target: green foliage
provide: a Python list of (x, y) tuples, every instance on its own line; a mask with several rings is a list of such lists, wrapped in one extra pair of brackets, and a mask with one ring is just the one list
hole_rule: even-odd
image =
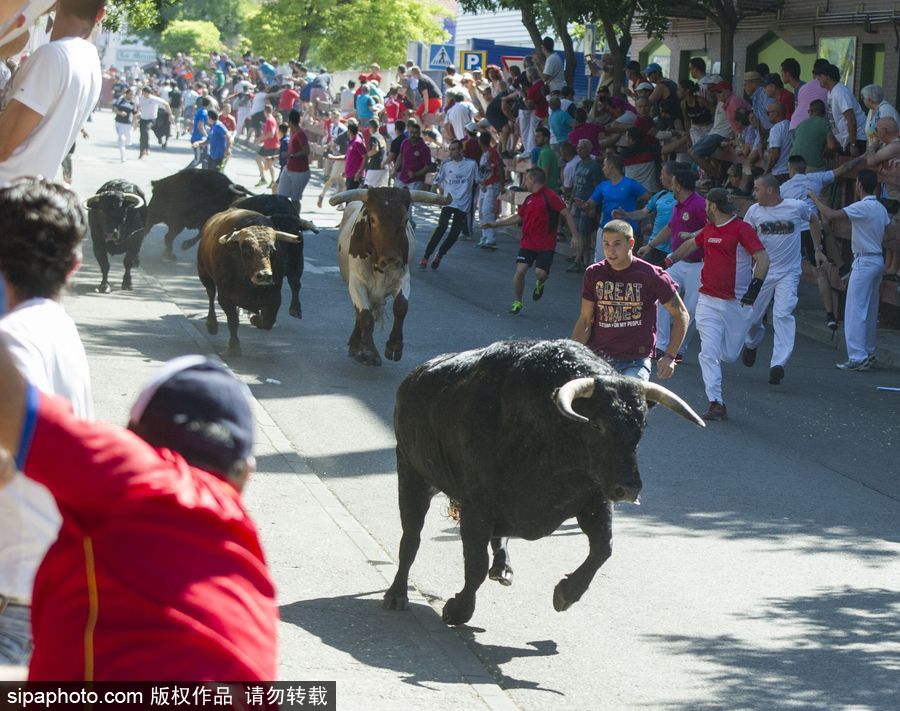
[(432, 16), (442, 12), (439, 8), (427, 5), (417, 0), (284, 0), (272, 0), (263, 5), (258, 13), (247, 22), (245, 33), (257, 54), (283, 61), (298, 57), (336, 68), (367, 67), (373, 60), (385, 66), (399, 63), (406, 57), (406, 40), (440, 41), (445, 35)]
[(179, 52), (193, 56), (195, 59), (210, 52), (221, 50), (222, 42), (219, 31), (213, 23), (207, 21), (187, 20), (175, 20), (168, 25), (161, 35), (159, 49), (165, 54), (172, 56)]
[(176, 20), (192, 20), (199, 21), (204, 20), (213, 23), (222, 36), (228, 38), (235, 37), (243, 32), (246, 19), (246, 12), (250, 8), (239, 0), (182, 0), (163, 7), (160, 14), (164, 22), (170, 23)]
[(414, 0), (356, 0), (350, 9), (332, 8), (328, 31), (312, 44), (312, 54), (316, 60), (329, 66), (348, 68), (363, 68), (375, 61), (386, 67), (395, 66), (406, 59), (406, 41), (438, 42), (445, 38), (445, 33), (432, 16), (442, 11), (436, 7), (430, 7)]
[(126, 26), (133, 30), (154, 30), (158, 32), (162, 28), (160, 10), (162, 4), (168, 4), (168, 0), (110, 0), (107, 6), (107, 11), (103, 23), (103, 28), (110, 31), (119, 31)]

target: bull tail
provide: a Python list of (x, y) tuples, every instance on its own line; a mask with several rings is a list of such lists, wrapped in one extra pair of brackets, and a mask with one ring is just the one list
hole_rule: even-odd
[(188, 239), (182, 243), (181, 249), (186, 251), (191, 248), (198, 243), (201, 237), (201, 233), (199, 233), (193, 237)]

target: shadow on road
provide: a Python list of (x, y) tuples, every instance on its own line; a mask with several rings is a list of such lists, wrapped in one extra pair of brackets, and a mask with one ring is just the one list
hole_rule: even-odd
[[(748, 614), (749, 618), (777, 624), (787, 629), (806, 631), (798, 635), (791, 632), (791, 647), (786, 647), (783, 640), (771, 639), (751, 642), (728, 635), (711, 636), (649, 635), (651, 641), (665, 644), (673, 654), (691, 654), (719, 668), (701, 683), (712, 697), (689, 705), (693, 709), (805, 707), (810, 708), (858, 708), (881, 709), (896, 708), (900, 692), (900, 593), (884, 589), (845, 589), (822, 590), (819, 595), (786, 599), (769, 599), (767, 609)], [(677, 703), (667, 708), (682, 708)]]
[[(470, 683), (470, 679), (448, 662), (447, 656), (436, 652), (441, 645), (424, 645), (417, 641), (423, 638), (411, 628), (419, 626), (418, 617), (436, 615), (431, 608), (411, 603), (419, 614), (408, 611), (386, 611), (381, 606), (381, 590), (356, 594), (294, 602), (280, 607), (280, 616), (284, 622), (298, 626), (319, 638), (328, 646), (350, 655), (366, 667), (389, 669), (399, 673), (407, 684), (426, 686), (430, 683)], [(532, 689), (563, 695), (561, 691), (542, 687), (539, 681), (521, 680), (504, 675), (495, 665), (522, 657), (549, 656), (558, 654), (556, 643), (551, 640), (528, 642), (529, 648), (517, 648), (495, 645), (480, 645), (474, 636), (480, 628), (460, 627), (456, 631), (481, 660), (489, 664), (495, 678), (505, 689)]]

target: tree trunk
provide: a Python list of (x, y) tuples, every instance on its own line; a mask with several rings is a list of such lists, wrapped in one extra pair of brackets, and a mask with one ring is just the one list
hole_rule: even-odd
[(305, 63), (310, 49), (310, 43), (306, 40), (301, 40), (298, 50), (297, 58), (300, 63)]
[[(625, 65), (632, 41), (632, 37), (628, 30), (624, 30), (621, 35), (617, 36), (618, 23), (612, 19), (602, 18), (602, 24), (605, 38), (613, 59), (613, 70), (614, 80), (609, 92), (613, 95), (621, 95), (625, 80)], [(623, 22), (622, 27), (630, 27), (630, 20), (627, 25)]]
[(528, 32), (537, 54), (542, 68), (543, 62), (543, 54), (541, 51), (541, 42), (542, 38), (541, 33), (536, 21), (534, 10), (530, 3), (522, 3), (521, 11), (522, 23)]
[(565, 70), (564, 70), (566, 85), (571, 87), (574, 86), (574, 80), (577, 63), (573, 40), (569, 32), (564, 18), (563, 18), (556, 28), (557, 33), (561, 40), (563, 45), (565, 61)]

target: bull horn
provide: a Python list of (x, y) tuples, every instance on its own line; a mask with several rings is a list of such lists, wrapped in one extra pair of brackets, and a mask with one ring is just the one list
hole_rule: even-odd
[(91, 209), (100, 202), (100, 195), (95, 195), (87, 199), (82, 202), (82, 207), (87, 210)]
[(275, 233), (276, 240), (279, 241), (297, 244), (301, 241), (297, 236), (286, 232), (276, 230)]
[(649, 402), (654, 402), (665, 406), (689, 421), (702, 427), (706, 426), (704, 421), (700, 417), (687, 403), (674, 393), (656, 383), (640, 381), (640, 386), (643, 392), (645, 399)]
[(224, 245), (230, 242), (234, 241), (237, 230), (231, 230), (228, 234), (220, 236), (218, 240), (219, 244)]
[(593, 394), (595, 386), (595, 381), (593, 377), (582, 377), (571, 380), (559, 388), (554, 395), (554, 399), (559, 410), (565, 417), (577, 422), (588, 423), (589, 419), (578, 413), (573, 410), (572, 406), (575, 399), (584, 398), (590, 398)]
[(124, 193), (123, 196), (126, 202), (132, 203), (131, 207), (134, 209), (138, 209), (144, 206), (145, 202), (140, 196), (134, 194), (128, 193)]
[(419, 190), (410, 190), (411, 201), (415, 203), (421, 203), (441, 205), (448, 205), (451, 201), (451, 197), (448, 195), (440, 195), (431, 192)]
[(368, 188), (356, 188), (358, 189), (349, 190), (339, 193), (330, 198), (329, 203), (330, 205), (335, 206), (339, 204), (355, 201), (364, 201), (368, 195)]

